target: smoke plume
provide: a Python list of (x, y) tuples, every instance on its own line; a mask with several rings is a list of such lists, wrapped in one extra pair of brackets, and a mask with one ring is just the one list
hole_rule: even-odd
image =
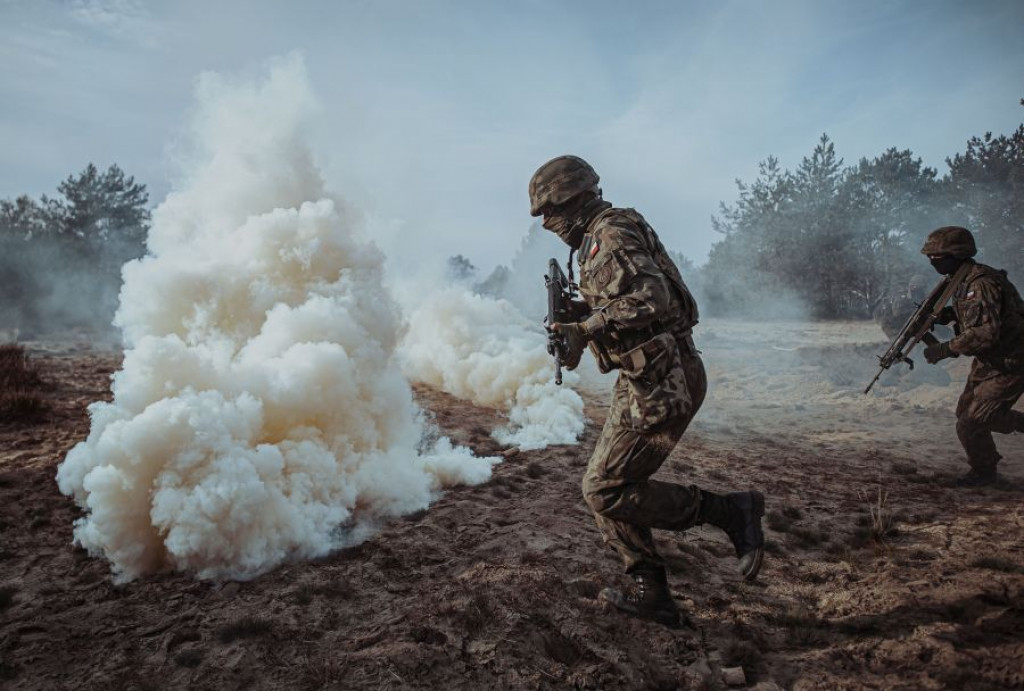
[(105, 555), (122, 581), (165, 568), (192, 571), (204, 578), (251, 578), (289, 559), (315, 557), (363, 536), (375, 520), (423, 509), (443, 486), (486, 481), (494, 459), (481, 459), (443, 439), (427, 451), (420, 447), (428, 435), (394, 355), (402, 316), (382, 287), (383, 254), (353, 236), (352, 223), (329, 196), (302, 135), (314, 106), (300, 58), (276, 62), (266, 78), (235, 83), (211, 73), (200, 78), (194, 128), (196, 162), (153, 216), (146, 257), (125, 265), (117, 321), (127, 345), (123, 367), (113, 378), (113, 402), (92, 404), (90, 435), (70, 452), (58, 471), (58, 486), (87, 512), (75, 526), (75, 540), (92, 553)]
[(510, 424), (492, 435), (500, 442), (526, 449), (542, 448), (552, 444), (574, 444), (584, 430), (583, 399), (570, 387), (579, 380), (573, 372), (564, 373), (564, 386), (555, 386), (552, 358), (546, 353), (545, 338), (541, 325), (528, 322), (509, 301), (472, 294), (463, 288), (453, 287), (419, 298), (408, 310), (410, 314), (408, 329), (400, 350), (404, 370), (409, 377), (475, 403), (507, 411)]

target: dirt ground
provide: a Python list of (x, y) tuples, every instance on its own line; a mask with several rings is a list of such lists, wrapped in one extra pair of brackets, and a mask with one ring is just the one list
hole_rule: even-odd
[[(427, 511), (389, 522), (368, 542), (318, 561), (289, 564), (253, 581), (216, 583), (173, 572), (114, 586), (107, 563), (72, 546), (72, 526), (80, 511), (56, 489), (55, 472), (65, 453), (88, 433), (87, 403), (109, 397), (109, 378), (119, 365), (120, 354), (64, 344), (30, 343), (30, 351), (46, 382), (52, 410), (41, 423), (29, 426), (0, 421), (0, 687), (7, 689), (567, 689), (725, 688), (722, 669), (742, 667), (750, 689), (1024, 689), (1024, 436), (999, 437), (1004, 481), (996, 488), (957, 491), (948, 481), (963, 470), (951, 413), (967, 363), (951, 362), (940, 380), (888, 381), (870, 396), (862, 395), (881, 336), (870, 324), (793, 325), (757, 334), (730, 322), (702, 325), (701, 340), (712, 386), (707, 404), (664, 468), (661, 476), (717, 490), (760, 488), (768, 497), (766, 564), (759, 582), (746, 585), (734, 572), (735, 558), (724, 536), (710, 527), (656, 536), (670, 567), (670, 585), (690, 625), (675, 631), (607, 611), (595, 597), (606, 583), (624, 583), (616, 557), (603, 544), (578, 491), (582, 472), (603, 417), (604, 394), (598, 385), (585, 396), (590, 423), (581, 445), (509, 454), (486, 485), (449, 490)], [(505, 452), (489, 435), (504, 422), (501, 415), (420, 386), (416, 396), (444, 434), (486, 456)]]

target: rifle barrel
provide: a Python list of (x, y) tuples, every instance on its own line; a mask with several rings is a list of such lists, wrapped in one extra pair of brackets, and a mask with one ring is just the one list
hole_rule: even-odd
[(864, 395), (865, 394), (869, 393), (874, 384), (878, 381), (881, 375), (885, 371), (886, 367), (881, 367), (878, 372), (868, 385), (864, 391)]

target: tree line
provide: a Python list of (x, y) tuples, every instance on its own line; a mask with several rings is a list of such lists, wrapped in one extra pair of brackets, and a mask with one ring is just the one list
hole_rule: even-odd
[(26, 195), (0, 201), (0, 328), (18, 328), (25, 338), (37, 333), (79, 328), (101, 331), (109, 329), (116, 307), (121, 280), (120, 269), (125, 262), (143, 255), (150, 218), (147, 187), (126, 174), (115, 164), (103, 171), (90, 163), (81, 173), (69, 176), (57, 186), (58, 196), (33, 199)]
[(942, 225), (963, 225), (974, 232), (980, 249), (979, 260), (1007, 270), (1019, 286), (1024, 280), (1024, 123), (1011, 134), (995, 136), (991, 133), (969, 138), (964, 151), (946, 159), (948, 170), (942, 177), (909, 150), (892, 148), (873, 158), (862, 158), (855, 166), (845, 166), (826, 133), (795, 170), (784, 170), (773, 156), (760, 163), (758, 177), (752, 182), (737, 181), (739, 196), (733, 204), (722, 204), (711, 225), (723, 237), (713, 245), (706, 264), (685, 274), (701, 298), (705, 315), (770, 316), (772, 305), (791, 301), (815, 319), (866, 318), (886, 295), (904, 290), (912, 275), (922, 274), (938, 280), (919, 251), (928, 232)]
[[(1009, 135), (986, 134), (969, 138), (963, 151), (945, 160), (948, 170), (942, 177), (909, 150), (892, 148), (849, 167), (836, 154), (834, 142), (825, 134), (794, 170), (784, 170), (774, 156), (759, 163), (759, 175), (751, 182), (737, 181), (738, 200), (723, 205), (711, 225), (721, 236), (700, 268), (681, 255), (673, 254), (700, 300), (703, 314), (714, 316), (771, 316), (779, 305), (796, 304), (800, 313), (822, 319), (867, 318), (881, 299), (904, 289), (913, 274), (930, 275), (931, 270), (918, 251), (927, 232), (941, 225), (963, 225), (974, 231), (981, 251), (978, 259), (1008, 270), (1019, 285), (1024, 282), (1024, 123)], [(150, 218), (147, 188), (113, 164), (103, 172), (92, 164), (58, 184), (58, 197), (0, 199), (0, 329), (16, 327), (28, 338), (31, 333), (75, 328), (108, 329), (117, 306), (122, 264), (143, 255)], [(469, 279), (477, 270), (462, 256), (449, 258), (449, 275)], [(503, 294), (490, 277), (487, 292)]]

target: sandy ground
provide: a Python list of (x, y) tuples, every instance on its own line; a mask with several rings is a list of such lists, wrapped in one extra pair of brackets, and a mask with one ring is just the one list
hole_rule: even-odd
[[(760, 582), (746, 585), (734, 574), (735, 559), (725, 537), (710, 527), (656, 536), (671, 567), (670, 584), (691, 625), (675, 631), (606, 611), (595, 596), (606, 583), (623, 583), (617, 559), (602, 543), (578, 491), (581, 474), (603, 418), (606, 392), (596, 387), (586, 395), (589, 426), (581, 445), (510, 454), (487, 485), (450, 490), (428, 511), (388, 523), (368, 542), (318, 561), (290, 564), (251, 582), (212, 583), (174, 572), (114, 586), (107, 563), (71, 545), (72, 524), (80, 511), (55, 488), (56, 465), (88, 431), (87, 403), (109, 396), (109, 376), (119, 366), (120, 355), (62, 343), (30, 343), (30, 350), (50, 388), (51, 414), (34, 426), (0, 423), (0, 683), (3, 689), (237, 689), (724, 688), (722, 669), (741, 667), (751, 689), (1024, 689), (1024, 436), (999, 437), (1005, 480), (999, 487), (957, 491), (947, 481), (964, 470), (953, 427), (953, 407), (968, 364), (959, 360), (912, 377), (886, 378), (869, 397), (862, 394), (883, 343), (873, 323), (751, 325), (713, 320), (698, 329), (712, 387), (705, 408), (666, 464), (661, 476), (718, 490), (758, 487), (768, 495), (768, 557)], [(489, 433), (504, 423), (501, 414), (419, 387), (417, 397), (444, 434), (484, 455), (503, 452)]]

